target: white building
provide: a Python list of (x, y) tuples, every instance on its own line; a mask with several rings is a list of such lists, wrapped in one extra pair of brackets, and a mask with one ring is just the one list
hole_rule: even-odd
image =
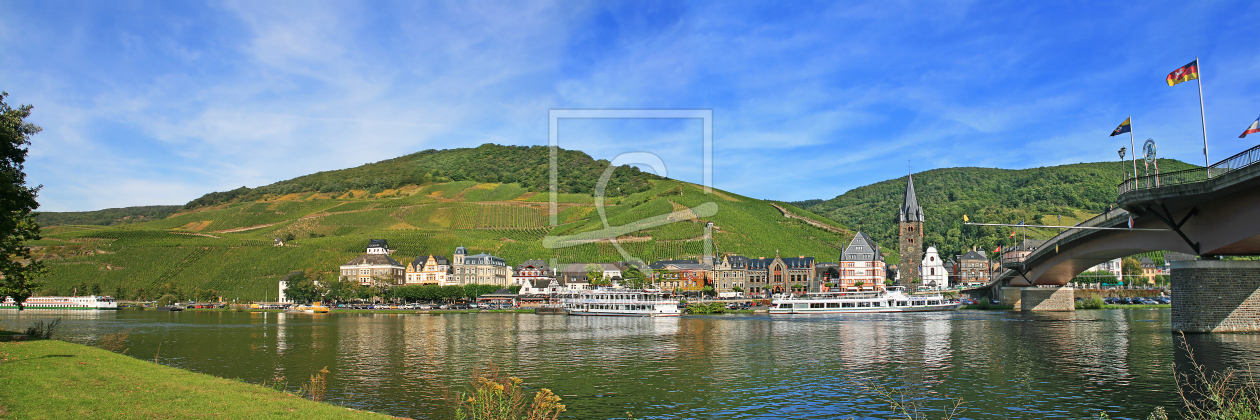
[(405, 266), (389, 257), (390, 252), (386, 240), (382, 239), (378, 240), (372, 238), (364, 254), (340, 266), (340, 278), (344, 281), (355, 281), (364, 285), (372, 285), (379, 281), (392, 285), (402, 284), (405, 280)]
[(455, 285), (479, 284), (496, 285), (505, 287), (509, 286), (508, 280), (511, 267), (507, 266), (503, 258), (487, 254), (466, 255), (467, 249), (461, 246), (456, 248), (453, 258), (452, 266)]
[(1116, 259), (1102, 263), (1090, 268), (1087, 272), (1092, 271), (1097, 271), (1110, 273), (1118, 279), (1121, 279), (1123, 274), (1122, 267), (1122, 258), (1116, 258)]
[(922, 283), (921, 286), (932, 289), (938, 289), (948, 287), (948, 273), (944, 266), (944, 262), (940, 257), (937, 250), (934, 246), (930, 246), (926, 251), (920, 266)]

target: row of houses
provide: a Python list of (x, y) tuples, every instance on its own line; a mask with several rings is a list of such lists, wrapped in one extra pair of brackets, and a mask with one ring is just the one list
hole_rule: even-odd
[[(721, 258), (707, 257), (700, 260), (663, 260), (649, 264), (637, 263), (649, 284), (664, 290), (695, 291), (710, 287), (720, 293), (764, 294), (797, 291), (858, 290), (878, 290), (883, 288), (890, 274), (878, 245), (867, 234), (858, 232), (836, 263), (820, 262), (809, 256), (785, 257), (754, 257), (727, 255)], [(633, 264), (629, 262), (549, 264), (541, 260), (527, 260), (515, 267), (509, 266), (503, 258), (488, 254), (468, 255), (466, 247), (457, 247), (450, 259), (442, 255), (423, 255), (404, 265), (394, 259), (386, 239), (371, 239), (363, 254), (339, 267), (341, 279), (367, 285), (454, 285), (483, 284), (521, 287), (521, 294), (542, 293), (589, 288), (593, 284), (618, 284), (623, 282), (623, 272)]]
[[(543, 293), (586, 288), (593, 283), (621, 283), (623, 274), (631, 265), (642, 268), (648, 282), (660, 289), (685, 291), (700, 290), (707, 286), (720, 293), (743, 293), (756, 296), (796, 291), (881, 290), (888, 284), (939, 289), (961, 286), (970, 287), (984, 285), (1001, 265), (977, 249), (945, 259), (934, 246), (923, 248), (925, 212), (917, 200), (912, 177), (908, 175), (904, 201), (898, 212), (898, 252), (901, 267), (886, 264), (884, 255), (876, 241), (864, 232), (857, 232), (835, 262), (820, 262), (809, 256), (752, 257), (739, 255), (707, 256), (699, 260), (664, 260), (645, 265), (639, 262), (549, 264), (541, 260), (527, 260), (515, 267), (509, 266), (503, 258), (488, 254), (467, 255), (467, 248), (457, 247), (449, 260), (443, 255), (423, 255), (405, 265), (391, 258), (387, 241), (383, 239), (370, 240), (365, 254), (339, 267), (342, 279), (357, 281), (362, 284), (419, 285), (453, 285), (484, 284), (521, 287), (521, 294)], [(594, 270), (602, 279), (590, 278)]]

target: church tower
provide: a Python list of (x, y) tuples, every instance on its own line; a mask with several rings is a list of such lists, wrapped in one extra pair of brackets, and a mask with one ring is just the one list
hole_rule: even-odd
[(899, 212), (899, 241), (898, 248), (900, 261), (898, 269), (899, 285), (909, 288), (912, 284), (921, 282), (920, 267), (924, 256), (923, 247), (923, 231), (924, 213), (922, 207), (918, 204), (913, 183), (912, 175), (908, 175), (907, 185), (904, 199), (904, 203)]

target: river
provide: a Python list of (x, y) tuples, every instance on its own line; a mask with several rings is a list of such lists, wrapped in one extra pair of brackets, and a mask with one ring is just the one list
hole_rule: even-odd
[[(87, 312), (0, 311), (0, 329), (20, 330), (40, 319), (64, 318), (57, 335), (65, 341), (92, 344), (108, 333), (127, 332), (126, 354), (198, 372), (255, 383), (280, 379), (292, 389), (325, 366), (330, 372), (328, 400), (339, 405), (417, 419), (449, 418), (449, 396), (470, 384), (472, 375), (494, 368), (522, 379), (529, 389), (550, 388), (569, 409), (562, 418), (648, 418), (780, 419), (891, 418), (891, 407), (877, 398), (880, 389), (921, 405), (932, 419), (954, 398), (963, 398), (966, 419), (1088, 418), (1104, 411), (1113, 418), (1143, 418), (1158, 406), (1178, 408), (1173, 368), (1187, 361), (1180, 337), (1171, 333), (1169, 309), (1031, 313), (1003, 311), (782, 316), (752, 315), (689, 316), (680, 318), (625, 318), (550, 316), (527, 314), (340, 314), (326, 315), (208, 311), (162, 312), (147, 311)], [(1213, 370), (1257, 364), (1260, 334), (1188, 335), (1185, 341), (1200, 363)]]

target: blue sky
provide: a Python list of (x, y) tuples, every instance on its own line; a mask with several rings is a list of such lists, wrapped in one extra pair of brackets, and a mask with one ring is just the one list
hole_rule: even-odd
[[(77, 2), (0, 0), (0, 88), (10, 93), (9, 105), (34, 104), (32, 121), (45, 129), (32, 140), (27, 181), (41, 185), (41, 211), (75, 211), (149, 204), (182, 204), (207, 192), (262, 185), (314, 172), (350, 167), (432, 148), (474, 147), (484, 143), (547, 145), (549, 109), (713, 109), (713, 182), (717, 188), (759, 198), (789, 200), (833, 197), (855, 187), (905, 175), (909, 160), (915, 171), (958, 166), (1021, 168), (1117, 159), (1116, 151), (1130, 141), (1106, 135), (1131, 113), (1138, 141), (1154, 137), (1162, 156), (1202, 164), (1198, 94), (1194, 82), (1168, 87), (1163, 77), (1198, 56), (1202, 59), (1209, 145), (1213, 162), (1256, 145), (1259, 138), (1236, 138), (1260, 113), (1260, 2), (1021, 2), (915, 1), (742, 3), (622, 2), (211, 2)], [(702, 182), (700, 124), (693, 120), (563, 121), (560, 145), (607, 159), (632, 150), (661, 155), (672, 178)]]

